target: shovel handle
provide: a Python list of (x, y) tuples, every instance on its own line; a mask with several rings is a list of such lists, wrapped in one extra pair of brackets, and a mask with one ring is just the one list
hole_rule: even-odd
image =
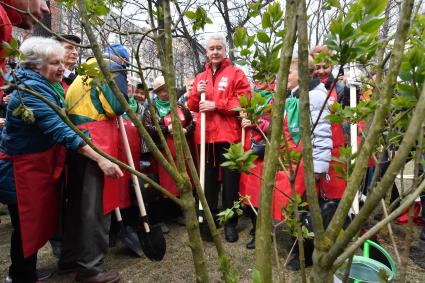
[[(350, 134), (351, 138), (350, 142), (352, 150), (352, 154), (353, 154), (357, 153), (358, 147), (357, 141), (358, 133), (358, 129), (357, 124), (352, 124), (350, 127)], [(356, 88), (353, 84), (350, 87), (350, 107), (354, 109), (357, 105), (357, 101)], [(353, 210), (356, 215), (358, 214), (360, 209), (359, 206), (359, 192), (357, 192), (353, 201), (352, 206)]]
[[(205, 190), (205, 144), (206, 122), (206, 116), (205, 112), (201, 112), (200, 115), (200, 172), (199, 174), (201, 187), (204, 192)], [(201, 92), (201, 102), (205, 101), (206, 96), (205, 92)], [(199, 202), (199, 212), (203, 211), (203, 208), (201, 202)], [(202, 213), (199, 217), (199, 223), (203, 223), (203, 218)]]
[(116, 208), (115, 209), (115, 213), (117, 221), (118, 222), (122, 222), (122, 215), (121, 215), (119, 207), (118, 207)]
[[(126, 131), (124, 126), (123, 121), (121, 116), (118, 117), (119, 126), (123, 141), (127, 158), (130, 167), (135, 170), (134, 161), (131, 152), (130, 148)], [(131, 173), (131, 177), (134, 185), (134, 188), (139, 209), (141, 216), (144, 217), (147, 215), (146, 210), (141, 192), (139, 181), (136, 175), (132, 174)], [(146, 233), (150, 233), (150, 228), (148, 224), (145, 220), (144, 222), (144, 226)]]
[(242, 149), (244, 147), (245, 143), (245, 128), (242, 128), (241, 133), (241, 139)]

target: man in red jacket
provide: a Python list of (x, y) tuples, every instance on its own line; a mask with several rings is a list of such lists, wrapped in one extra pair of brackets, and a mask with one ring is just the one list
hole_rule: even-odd
[[(223, 155), (231, 144), (238, 143), (241, 139), (241, 128), (238, 116), (240, 114), (233, 109), (239, 106), (239, 97), (245, 94), (249, 94), (251, 91), (249, 83), (243, 71), (235, 66), (231, 65), (231, 61), (226, 57), (226, 46), (224, 37), (220, 36), (213, 36), (209, 38), (206, 51), (208, 59), (205, 71), (197, 75), (193, 84), (193, 89), (189, 95), (187, 107), (197, 115), (203, 111), (206, 115), (206, 153), (205, 176), (205, 193), (207, 201), (214, 215), (218, 212), (218, 196), (220, 188), (220, 183), (219, 178), (221, 178), (222, 191), (223, 209), (232, 208), (234, 201), (238, 201), (239, 183), (239, 173), (219, 166), (224, 160)], [(238, 234), (236, 230), (237, 218), (236, 215), (225, 224), (225, 239), (229, 242), (234, 242), (238, 240)], [(196, 126), (195, 137), (197, 144), (200, 144), (200, 126), (198, 122)], [(206, 101), (200, 101), (200, 93), (206, 92)]]
[[(5, 72), (5, 58), (3, 58), (4, 50), (1, 44), (3, 42), (10, 42), (12, 38), (12, 25), (17, 26), (24, 29), (30, 29), (33, 27), (34, 21), (29, 15), (20, 14), (18, 10), (25, 11), (29, 11), (33, 16), (39, 20), (43, 19), (49, 12), (49, 10), (44, 0), (2, 0), (0, 4), (0, 67), (3, 72)], [(4, 81), (0, 75), (0, 86), (4, 85)], [(3, 90), (0, 90), (0, 102), (3, 95)]]

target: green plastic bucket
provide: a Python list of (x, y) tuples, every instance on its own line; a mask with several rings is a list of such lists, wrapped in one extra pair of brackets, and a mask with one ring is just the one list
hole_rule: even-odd
[[(388, 252), (381, 247), (373, 241), (367, 240), (364, 245), (363, 250), (363, 256), (354, 256), (350, 271), (349, 278), (349, 282), (358, 283), (358, 282), (369, 283), (378, 283), (385, 282), (384, 277), (386, 280), (386, 282), (393, 282), (397, 276), (397, 272), (395, 264)], [(370, 258), (369, 257), (370, 244), (371, 245), (381, 252), (387, 259), (390, 264), (391, 268), (380, 262)], [(334, 282), (338, 283), (343, 281), (346, 266), (345, 264), (340, 267), (334, 275)]]

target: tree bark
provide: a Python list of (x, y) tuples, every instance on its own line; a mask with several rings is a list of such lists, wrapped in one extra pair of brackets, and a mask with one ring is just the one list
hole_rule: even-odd
[(289, 68), (292, 56), (293, 48), (295, 43), (296, 25), (296, 0), (286, 0), (285, 26), (286, 32), (284, 40), (284, 47), (281, 52), (279, 72), (277, 78), (277, 89), (272, 109), (272, 114), (271, 145), (267, 146), (264, 160), (263, 181), (261, 185), (260, 206), (256, 230), (256, 264), (255, 268), (259, 272), (263, 282), (272, 282), (272, 267), (271, 244), (271, 230), (272, 226), (271, 215), (271, 204), (278, 160), (275, 155), (280, 149), (282, 139), (283, 125), (283, 112), (286, 96)]
[[(313, 162), (312, 151), (310, 106), (309, 101), (309, 82), (310, 80), (308, 62), (308, 45), (307, 22), (307, 18), (305, 0), (300, 0), (298, 4), (297, 14), (298, 18), (297, 22), (298, 36), (298, 54), (299, 58), (298, 69), (299, 79), (300, 117), (303, 117), (300, 122), (301, 130), (302, 153), (304, 165), (304, 173), (305, 185), (311, 218), (313, 226), (315, 251), (327, 249), (323, 247), (326, 244), (323, 238), (324, 230), (322, 217), (317, 195)], [(317, 257), (313, 257), (313, 261), (317, 261)], [(305, 282), (305, 273), (303, 276), (303, 282)], [(311, 278), (311, 280), (315, 280), (315, 278)]]
[(188, 232), (190, 246), (194, 263), (197, 282), (209, 282), (208, 271), (204, 255), (203, 243), (200, 234), (199, 225), (196, 212), (195, 201), (191, 190), (192, 186), (186, 168), (184, 155), (183, 144), (185, 137), (179, 118), (177, 110), (178, 109), (176, 97), (175, 76), (173, 61), (172, 36), (171, 31), (171, 24), (172, 24), (169, 0), (163, 0), (164, 24), (164, 41), (165, 48), (164, 53), (165, 57), (163, 61), (166, 63), (164, 67), (165, 71), (165, 77), (167, 84), (167, 88), (171, 105), (172, 122), (173, 132), (173, 140), (176, 151), (177, 165), (178, 170), (183, 179), (181, 183), (176, 183), (181, 196), (185, 218), (187, 232)]

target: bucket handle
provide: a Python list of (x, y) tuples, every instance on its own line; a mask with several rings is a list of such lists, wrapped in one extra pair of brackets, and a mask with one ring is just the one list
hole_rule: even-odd
[(363, 248), (363, 256), (369, 258), (370, 254), (370, 246), (372, 246), (374, 247), (382, 253), (386, 258), (390, 264), (392, 272), (394, 273), (394, 278), (396, 278), (397, 274), (397, 269), (395, 264), (390, 254), (382, 247), (375, 242), (370, 240), (366, 240), (364, 243)]

